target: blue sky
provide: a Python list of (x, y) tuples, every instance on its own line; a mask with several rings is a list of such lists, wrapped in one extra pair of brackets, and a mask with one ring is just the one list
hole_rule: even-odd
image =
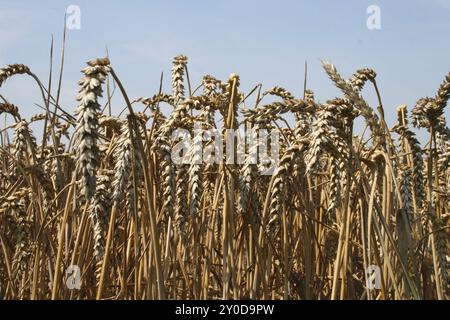
[[(76, 104), (77, 82), (81, 75), (79, 71), (87, 60), (105, 55), (107, 45), (113, 65), (131, 97), (150, 96), (158, 90), (160, 73), (165, 73), (165, 91), (171, 87), (169, 78), (172, 57), (181, 53), (189, 57), (189, 70), (193, 85), (197, 84), (205, 73), (225, 80), (231, 72), (239, 73), (243, 90), (249, 90), (260, 82), (266, 88), (276, 85), (284, 86), (296, 95), (301, 94), (305, 59), (309, 65), (309, 86), (321, 101), (338, 96), (338, 92), (327, 78), (320, 65), (320, 59), (331, 60), (346, 77), (362, 66), (376, 69), (385, 107), (390, 125), (395, 119), (395, 108), (400, 104), (407, 104), (411, 107), (418, 98), (434, 94), (444, 77), (450, 70), (450, 0), (369, 1), (363, 0), (327, 1), (323, 0), (309, 1), (161, 1), (8, 1), (0, 0), (0, 64), (24, 63), (47, 82), (49, 65), (49, 49), (52, 34), (55, 41), (55, 69), (58, 69), (64, 13), (68, 5), (78, 5), (81, 10), (81, 29), (68, 31), (62, 101), (64, 107), (72, 111)], [(33, 103), (40, 102), (38, 92), (31, 81), (22, 77), (17, 77), (5, 84), (0, 90), (10, 101), (20, 106), (25, 114), (38, 112)], [(367, 7), (374, 4), (381, 8), (382, 29), (373, 31), (366, 29)], [(376, 103), (370, 89), (364, 92), (371, 103)]]

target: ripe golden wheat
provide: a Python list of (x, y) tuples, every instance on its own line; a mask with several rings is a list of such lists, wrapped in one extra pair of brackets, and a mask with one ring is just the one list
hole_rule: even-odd
[[(346, 81), (328, 61), (322, 64), (334, 85), (342, 91), (342, 96), (320, 103), (308, 89), (300, 99), (279, 86), (263, 92), (260, 85), (247, 95), (240, 91), (240, 77), (234, 73), (224, 82), (206, 74), (198, 88), (192, 91), (187, 71), (187, 56), (174, 57), (172, 72), (172, 93), (159, 92), (150, 98), (139, 97), (131, 101), (108, 58), (89, 61), (79, 85), (78, 106), (74, 116), (66, 111), (27, 66), (19, 64), (7, 66), (0, 70), (0, 87), (11, 77), (22, 74), (32, 77), (42, 93), (46, 112), (29, 116), (1, 95), (0, 111), (11, 123), (0, 130), (0, 299), (374, 299), (448, 299), (450, 295), (449, 213), (450, 207), (450, 133), (443, 114), (450, 96), (450, 73), (434, 97), (420, 99), (408, 118), (406, 106), (398, 107), (396, 126), (388, 128), (381, 99), (374, 110), (362, 96), (361, 90), (370, 86), (379, 94), (374, 70), (360, 69)], [(202, 129), (216, 129), (225, 137), (226, 130), (245, 126), (259, 129), (280, 130), (280, 160), (272, 176), (261, 175), (266, 165), (245, 159), (242, 164), (215, 163), (198, 157), (198, 149), (214, 149), (214, 139), (195, 132), (194, 123)], [(170, 136), (178, 128), (186, 129), (194, 140), (185, 156), (191, 161), (178, 166), (170, 155), (175, 142)], [(126, 104), (126, 116), (114, 116), (102, 106), (111, 103), (110, 81), (116, 84)], [(381, 287), (371, 290), (365, 269), (373, 265), (381, 267)], [(72, 291), (67, 285), (67, 268), (72, 265), (79, 266), (81, 287)], [(422, 146), (409, 124), (428, 131), (429, 141)], [(361, 116), (366, 124), (366, 134), (355, 134), (354, 121)], [(43, 125), (43, 137), (34, 137), (30, 123)], [(247, 145), (246, 154), (256, 153), (261, 144)], [(294, 128), (288, 125), (289, 117), (295, 120)], [(272, 102), (263, 104), (269, 95)], [(163, 113), (162, 105), (171, 109)]]

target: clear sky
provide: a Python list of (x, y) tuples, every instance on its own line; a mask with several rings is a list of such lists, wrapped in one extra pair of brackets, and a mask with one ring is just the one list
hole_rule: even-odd
[[(232, 71), (240, 75), (243, 89), (248, 91), (260, 82), (267, 88), (276, 85), (284, 86), (296, 95), (301, 94), (305, 59), (309, 65), (309, 86), (322, 102), (339, 94), (327, 78), (320, 65), (320, 59), (327, 59), (334, 63), (342, 74), (346, 77), (362, 66), (376, 69), (380, 87), (390, 125), (395, 120), (395, 107), (400, 104), (412, 105), (419, 97), (433, 95), (450, 69), (450, 0), (378, 0), (252, 1), (98, 1), (10, 1), (0, 0), (0, 64), (25, 63), (46, 82), (48, 77), (50, 40), (53, 34), (55, 42), (55, 69), (58, 69), (64, 14), (68, 5), (78, 5), (81, 10), (81, 30), (68, 30), (62, 102), (68, 110), (74, 110), (79, 71), (89, 59), (104, 56), (107, 46), (113, 65), (131, 97), (150, 96), (158, 90), (160, 73), (165, 73), (165, 90), (169, 91), (171, 59), (181, 53), (189, 57), (189, 70), (193, 85), (197, 84), (205, 73), (225, 80)], [(5, 84), (0, 90), (10, 101), (33, 113), (38, 112), (33, 102), (39, 102), (38, 92), (30, 80), (18, 77)], [(381, 10), (381, 30), (369, 30), (366, 26), (367, 15), (366, 10), (369, 5), (378, 5)], [(373, 96), (367, 89), (365, 93), (370, 102), (374, 103)]]

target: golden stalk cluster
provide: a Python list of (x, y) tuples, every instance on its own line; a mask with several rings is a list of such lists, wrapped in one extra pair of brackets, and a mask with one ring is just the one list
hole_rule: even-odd
[[(240, 76), (233, 74), (223, 82), (207, 74), (198, 88), (191, 88), (185, 55), (173, 59), (171, 94), (160, 92), (149, 98), (140, 97), (131, 101), (108, 58), (89, 61), (79, 82), (78, 106), (74, 115), (64, 110), (59, 101), (59, 89), (55, 97), (25, 65), (10, 65), (0, 70), (0, 86), (5, 85), (10, 77), (21, 74), (30, 76), (40, 88), (45, 112), (26, 118), (20, 109), (1, 95), (0, 112), (9, 118), (9, 125), (0, 129), (0, 299), (448, 299), (450, 295), (449, 213), (450, 207), (450, 133), (443, 114), (450, 95), (450, 73), (434, 97), (420, 99), (408, 118), (406, 106), (398, 107), (397, 122), (393, 129), (387, 126), (374, 70), (361, 69), (346, 81), (328, 61), (322, 65), (335, 86), (342, 91), (342, 96), (320, 103), (308, 89), (300, 99), (279, 86), (263, 92), (260, 85), (246, 95), (240, 91)], [(216, 129), (226, 138), (227, 130), (241, 127), (280, 131), (280, 159), (272, 175), (262, 175), (266, 164), (245, 159), (242, 164), (217, 163), (200, 158), (196, 149), (214, 148), (214, 138), (195, 134), (194, 123), (204, 129)], [(185, 155), (190, 161), (179, 165), (173, 161), (172, 152), (175, 142), (171, 134), (180, 127), (188, 132), (193, 141)], [(126, 104), (126, 116), (111, 115), (111, 82), (116, 85)], [(377, 108), (371, 108), (360, 91), (371, 84), (379, 99)], [(422, 146), (409, 124), (428, 131), (429, 141)], [(359, 116), (364, 119), (366, 130), (361, 134), (354, 133), (354, 122)], [(379, 268), (379, 286), (372, 288), (371, 265)], [(42, 137), (34, 137), (31, 123), (39, 123), (44, 127)], [(244, 146), (247, 155), (258, 151), (262, 144)], [(67, 284), (75, 275), (79, 281), (79, 290)], [(67, 274), (68, 266), (78, 266), (80, 274)]]

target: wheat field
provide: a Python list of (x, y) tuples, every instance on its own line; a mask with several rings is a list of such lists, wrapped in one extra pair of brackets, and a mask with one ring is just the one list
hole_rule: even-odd
[[(45, 83), (24, 64), (7, 65), (0, 70), (0, 87), (7, 86), (9, 77), (27, 76), (40, 90), (44, 112), (27, 118), (11, 97), (0, 96), (0, 113), (6, 121), (0, 127), (0, 299), (354, 299), (358, 300), (429, 299), (448, 299), (450, 295), (449, 212), (450, 206), (450, 132), (443, 114), (450, 96), (450, 73), (445, 79), (434, 97), (421, 99), (408, 111), (406, 106), (398, 106), (396, 126), (388, 128), (374, 70), (362, 68), (345, 80), (331, 63), (323, 62), (324, 70), (342, 95), (321, 103), (307, 87), (300, 98), (280, 87), (264, 90), (260, 84), (248, 93), (241, 92), (239, 75), (234, 74), (222, 81), (207, 74), (197, 87), (191, 86), (185, 55), (173, 58), (171, 92), (157, 92), (151, 97), (130, 97), (108, 58), (91, 60), (82, 70), (76, 113), (69, 112), (59, 103), (60, 87), (50, 93)], [(238, 164), (195, 161), (194, 144), (204, 148), (213, 144), (213, 140), (194, 133), (194, 123), (227, 136), (227, 129), (251, 128), (280, 131), (279, 162), (271, 175), (262, 175), (265, 163), (246, 160)], [(176, 164), (171, 155), (175, 142), (171, 135), (178, 128), (185, 129), (194, 140), (185, 156), (193, 161)], [(111, 113), (112, 84), (126, 107), (120, 115)], [(379, 285), (372, 289), (367, 271), (371, 265), (379, 268)], [(363, 87), (376, 93), (379, 100), (378, 106), (370, 106), (362, 94)], [(72, 266), (79, 268), (79, 287), (71, 289), (68, 280)], [(425, 131), (429, 139), (421, 144), (415, 133), (416, 128)], [(358, 118), (366, 125), (363, 132), (357, 133), (353, 125)], [(255, 144), (244, 148), (246, 154), (263, 147)], [(42, 125), (42, 133), (34, 134), (31, 125)]]

